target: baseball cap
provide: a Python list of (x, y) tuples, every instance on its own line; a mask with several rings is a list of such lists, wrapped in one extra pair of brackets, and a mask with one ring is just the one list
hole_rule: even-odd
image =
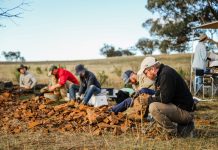
[(130, 80), (130, 77), (133, 72), (132, 70), (128, 70), (124, 72), (122, 76), (122, 78), (125, 84), (128, 84)]
[(56, 65), (52, 64), (49, 68), (48, 76), (52, 75), (52, 72), (53, 70), (58, 68)]
[(142, 62), (140, 68), (140, 69), (137, 74), (139, 75), (143, 74), (144, 70), (150, 67), (151, 67), (156, 64), (159, 63), (154, 57), (146, 57)]

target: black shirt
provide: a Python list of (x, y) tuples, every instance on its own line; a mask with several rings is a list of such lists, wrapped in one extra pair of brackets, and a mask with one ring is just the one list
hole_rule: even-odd
[(154, 97), (149, 99), (150, 103), (152, 102), (159, 102), (167, 104), (168, 103), (172, 103), (179, 107), (180, 108), (189, 111), (193, 111), (194, 104), (193, 99), (193, 98), (187, 85), (182, 77), (172, 68), (166, 65), (161, 64), (161, 65), (157, 74), (155, 85), (156, 91), (157, 91)]

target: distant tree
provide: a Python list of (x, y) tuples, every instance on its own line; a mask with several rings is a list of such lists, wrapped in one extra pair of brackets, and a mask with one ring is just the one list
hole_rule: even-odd
[(107, 57), (109, 57), (122, 56), (122, 52), (118, 50), (115, 50), (115, 47), (111, 45), (105, 44), (104, 45), (100, 50), (101, 55), (103, 55)]
[[(140, 48), (145, 50), (150, 53), (153, 48), (161, 49), (159, 50), (163, 53), (166, 53), (170, 51), (185, 52), (188, 48), (189, 42), (192, 37), (192, 27), (200, 24), (207, 23), (213, 21), (218, 20), (218, 0), (160, 0), (147, 0), (146, 8), (158, 17), (154, 19), (154, 18), (147, 19), (143, 24), (143, 27), (150, 30), (151, 37), (150, 42), (148, 39), (146, 44), (142, 44), (145, 46)], [(156, 42), (156, 46), (151, 46)]]
[(104, 44), (104, 45), (100, 50), (100, 54), (105, 56), (108, 57), (123, 56), (123, 55), (130, 56), (134, 55), (136, 54), (132, 52), (132, 51), (136, 50), (132, 48), (128, 49), (124, 49), (120, 48), (116, 49), (115, 48), (114, 46), (108, 44)]
[(130, 56), (132, 56), (136, 54), (127, 49), (126, 49), (121, 51), (123, 55)]
[(139, 39), (135, 46), (145, 55), (148, 54), (152, 54), (152, 53), (157, 45), (157, 41), (153, 41), (146, 38), (142, 38), (140, 39)]
[(24, 62), (25, 60), (25, 58), (20, 55), (22, 54), (18, 51), (8, 51), (10, 52), (3, 51), (2, 54), (5, 58), (7, 61), (19, 61)]
[[(21, 18), (21, 16), (25, 10), (25, 8), (23, 7), (30, 5), (27, 3), (23, 0), (23, 1), (20, 2), (20, 3), (13, 7), (5, 8), (0, 4), (0, 19), (9, 18), (9, 19), (16, 18)], [(3, 25), (0, 21), (0, 26), (4, 26)]]

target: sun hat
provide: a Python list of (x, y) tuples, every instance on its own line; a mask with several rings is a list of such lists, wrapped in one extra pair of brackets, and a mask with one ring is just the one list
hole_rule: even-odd
[(144, 70), (155, 65), (155, 64), (160, 63), (153, 57), (146, 57), (142, 62), (140, 68), (140, 69), (137, 74), (139, 75), (143, 74)]
[(20, 68), (21, 69), (25, 68), (27, 71), (28, 67), (23, 65), (24, 64), (20, 64), (20, 65), (17, 69), (18, 72), (20, 72)]
[(199, 38), (199, 41), (204, 41), (209, 38), (207, 36), (206, 34), (201, 34)]

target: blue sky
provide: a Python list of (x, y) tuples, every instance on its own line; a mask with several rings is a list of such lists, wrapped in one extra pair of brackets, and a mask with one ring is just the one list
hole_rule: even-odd
[[(152, 14), (145, 9), (146, 1), (144, 0), (30, 0), (26, 2), (30, 2), (30, 6), (25, 7), (29, 11), (25, 11), (21, 19), (13, 19), (13, 21), (6, 19), (1, 19), (0, 22), (7, 26), (0, 29), (0, 51), (15, 51), (19, 50), (24, 57), (29, 61), (34, 60), (34, 61), (41, 60), (74, 60), (89, 59), (104, 58), (100, 55), (99, 50), (103, 45), (105, 43), (111, 44), (118, 48), (118, 47), (125, 48), (135, 45), (138, 39), (142, 37), (149, 37), (148, 33), (142, 26), (143, 21), (153, 16)], [(5, 6), (15, 6), (20, 0), (0, 0)], [(0, 60), (3, 60), (2, 56)]]

